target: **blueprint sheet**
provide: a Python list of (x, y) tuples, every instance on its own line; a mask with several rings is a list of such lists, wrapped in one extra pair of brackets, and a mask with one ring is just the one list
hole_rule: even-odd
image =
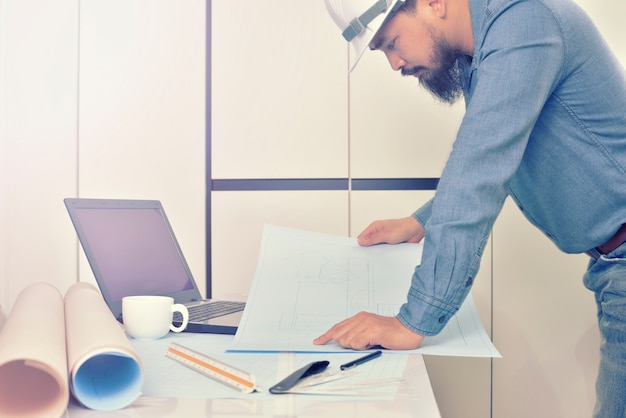
[[(342, 353), (295, 353), (291, 352), (271, 353), (225, 353), (226, 348), (234, 338), (230, 335), (183, 333), (176, 334), (171, 332), (161, 339), (147, 341), (131, 339), (130, 340), (141, 359), (145, 370), (145, 380), (142, 391), (143, 396), (183, 398), (237, 398), (255, 400), (277, 398), (268, 392), (269, 387), (301, 367), (313, 361), (326, 360), (330, 362), (327, 370), (338, 372), (340, 365), (363, 355), (349, 351)], [(370, 399), (385, 399), (398, 396), (398, 393), (410, 393), (416, 396), (421, 396), (429, 390), (430, 383), (425, 370), (415, 373), (415, 368), (423, 367), (423, 359), (406, 355), (387, 354), (354, 369), (354, 374), (338, 381), (320, 385), (318, 389), (308, 392), (317, 395), (337, 395), (363, 397)], [(179, 344), (254, 375), (259, 391), (252, 394), (244, 394), (188, 368), (164, 355), (172, 341)], [(346, 389), (347, 383), (355, 386)]]
[[(395, 316), (406, 299), (414, 268), (420, 263), (422, 244), (379, 245), (371, 247), (360, 247), (354, 239), (270, 225), (265, 225), (257, 268), (242, 320), (229, 351), (341, 352), (346, 350), (333, 342), (322, 346), (314, 345), (312, 341), (336, 323), (361, 311), (366, 311), (388, 316)], [(423, 354), (477, 357), (501, 357), (486, 333), (470, 296), (458, 312), (439, 335), (426, 338), (419, 349), (401, 352), (415, 352)]]

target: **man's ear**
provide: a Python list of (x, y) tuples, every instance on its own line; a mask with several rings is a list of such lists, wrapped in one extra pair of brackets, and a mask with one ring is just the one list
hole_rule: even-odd
[(447, 10), (447, 0), (426, 0), (428, 6), (434, 14), (436, 16), (441, 18), (445, 17)]

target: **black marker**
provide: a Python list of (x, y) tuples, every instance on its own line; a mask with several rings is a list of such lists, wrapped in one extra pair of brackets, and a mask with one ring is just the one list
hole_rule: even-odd
[(365, 356), (344, 364), (340, 366), (340, 369), (343, 370), (354, 367), (376, 358), (380, 356), (383, 353), (379, 350), (377, 351), (371, 352), (371, 353)]

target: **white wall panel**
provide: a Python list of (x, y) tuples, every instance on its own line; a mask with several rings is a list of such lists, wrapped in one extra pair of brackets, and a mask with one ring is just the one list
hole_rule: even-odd
[(301, 1), (285, 0), (248, 1), (212, 0), (212, 117), (212, 178), (285, 178), (348, 177), (347, 114), (347, 49), (337, 28), (329, 18), (323, 1)]
[(350, 77), (350, 146), (351, 176), (355, 178), (382, 177), (439, 177), (449, 154), (464, 111), (464, 105), (462, 99), (453, 106), (445, 105), (434, 100), (418, 83), (417, 79), (410, 77), (403, 77), (398, 73), (394, 73), (382, 52), (367, 50)]
[(568, 255), (561, 252), (539, 231), (530, 225), (510, 199), (494, 227), (493, 238), (494, 309), (493, 320), (493, 339), (504, 358), (494, 361), (493, 389), (493, 417), (524, 418), (531, 416), (568, 417), (590, 417), (595, 400), (594, 387), (598, 361), (599, 339), (596, 321), (596, 309), (593, 294), (583, 287), (582, 278), (589, 259), (584, 255)]
[[(162, 201), (193, 273), (202, 291), (205, 287), (205, 129), (205, 2), (201, 0), (143, 0), (130, 2), (121, 0), (83, 0), (81, 5), (80, 70), (80, 116), (79, 197), (158, 199)], [(93, 276), (82, 257), (81, 279), (86, 280)]]
[(76, 1), (0, 0), (0, 304), (7, 312), (22, 289), (32, 283), (43, 281), (54, 283), (62, 293), (76, 280), (76, 242), (62, 202), (63, 198), (76, 191), (77, 97), (77, 62), (78, 6)]
[(212, 192), (212, 289), (214, 298), (239, 298), (248, 292), (256, 268), (263, 227), (265, 223), (345, 236), (348, 232), (348, 191), (231, 191)]
[(626, 2), (617, 2), (609, 0), (575, 0), (589, 15), (594, 21), (610, 46), (624, 65), (626, 65), (626, 44), (624, 41), (625, 37), (624, 20), (626, 17)]

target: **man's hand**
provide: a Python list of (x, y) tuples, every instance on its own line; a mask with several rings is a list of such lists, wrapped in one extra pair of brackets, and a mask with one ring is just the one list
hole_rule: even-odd
[(416, 219), (412, 215), (404, 218), (388, 220), (379, 220), (375, 221), (362, 231), (357, 238), (358, 242), (361, 246), (369, 246), (382, 243), (395, 244), (404, 242), (417, 243), (423, 239), (425, 231)]
[(400, 321), (395, 317), (387, 317), (365, 312), (361, 312), (356, 315), (343, 321), (338, 323), (325, 333), (314, 340), (314, 344), (319, 345), (325, 344), (332, 340), (344, 347), (359, 350), (364, 350), (378, 345), (388, 349), (398, 350), (413, 349), (417, 348), (421, 343), (424, 337), (411, 331), (402, 325)]

